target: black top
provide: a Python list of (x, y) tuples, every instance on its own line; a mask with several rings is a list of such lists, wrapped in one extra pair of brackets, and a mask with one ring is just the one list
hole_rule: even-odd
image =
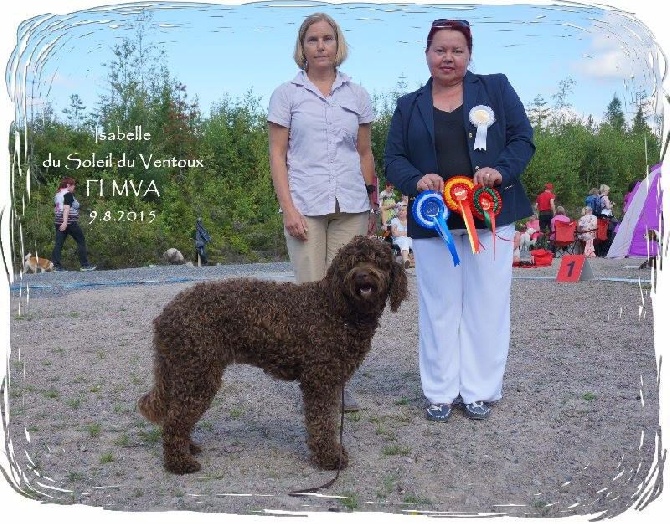
[[(433, 107), (435, 146), (438, 169), (438, 173), (445, 181), (454, 176), (462, 176), (473, 177), (473, 170), (468, 151), (468, 139), (464, 125), (463, 105), (451, 112), (443, 111)], [(408, 234), (413, 238), (424, 238), (433, 237), (438, 235), (437, 231), (425, 229), (413, 220)], [(460, 213), (450, 210), (447, 224), (450, 230), (459, 229), (465, 229), (465, 223)], [(479, 229), (486, 228), (484, 222), (475, 218), (475, 226)], [(409, 204), (413, 205), (414, 197)]]

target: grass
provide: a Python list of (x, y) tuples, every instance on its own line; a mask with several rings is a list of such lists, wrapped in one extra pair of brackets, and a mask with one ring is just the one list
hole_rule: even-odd
[(541, 500), (536, 500), (532, 502), (532, 507), (538, 510), (539, 510), (541, 516), (547, 516), (549, 512), (550, 505), (545, 501)]
[(346, 492), (341, 495), (345, 498), (339, 499), (339, 502), (346, 508), (351, 511), (356, 510), (359, 506), (358, 496), (352, 492)]
[(597, 398), (595, 394), (591, 392), (587, 392), (582, 395), (582, 399), (587, 401), (591, 401), (596, 399)]
[(381, 489), (377, 491), (377, 498), (382, 499), (386, 499), (391, 493), (395, 491), (399, 477), (397, 474), (389, 474), (382, 479), (382, 485)]
[(121, 447), (128, 447), (130, 443), (130, 439), (128, 434), (124, 433), (123, 432), (114, 442), (114, 444)]
[(142, 441), (148, 444), (154, 444), (158, 443), (161, 439), (162, 433), (162, 428), (152, 428), (147, 431), (140, 431), (139, 435)]
[(60, 394), (57, 390), (53, 389), (50, 389), (46, 391), (42, 394), (47, 398), (54, 399), (56, 399), (60, 398)]
[(394, 443), (383, 447), (382, 452), (383, 456), (407, 456), (411, 453), (411, 449), (406, 446), (402, 446), (396, 443)]
[(424, 506), (428, 505), (432, 505), (432, 501), (430, 499), (413, 494), (407, 494), (403, 499), (403, 503), (408, 504), (419, 505)]
[(69, 407), (73, 409), (78, 409), (81, 405), (82, 401), (81, 397), (76, 397), (78, 398), (68, 399), (66, 403)]
[(230, 411), (230, 415), (231, 419), (236, 420), (240, 418), (243, 414), (244, 410), (240, 408), (232, 408)]
[(99, 423), (93, 423), (86, 426), (87, 433), (88, 431), (89, 436), (95, 438), (100, 436), (101, 432), (101, 424)]
[(375, 426), (375, 434), (384, 437), (385, 440), (396, 440), (396, 436), (394, 432), (385, 426), (385, 421), (382, 416), (382, 418), (375, 417), (371, 417), (370, 420)]
[(71, 472), (67, 475), (66, 479), (70, 482), (74, 482), (81, 481), (85, 479), (85, 477), (82, 473), (76, 472)]
[(33, 320), (37, 318), (35, 314), (31, 313), (27, 313), (25, 314), (18, 314), (14, 316), (15, 321), (16, 320), (22, 320), (29, 321)]
[(100, 462), (101, 464), (105, 464), (113, 462), (115, 460), (113, 454), (110, 452), (105, 452), (100, 458)]
[(347, 421), (354, 422), (359, 422), (361, 419), (361, 415), (360, 411), (355, 411), (357, 412), (346, 412), (345, 414), (345, 418)]

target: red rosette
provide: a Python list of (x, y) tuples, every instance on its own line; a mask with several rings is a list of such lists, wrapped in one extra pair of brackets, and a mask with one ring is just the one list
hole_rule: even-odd
[(502, 200), (500, 194), (496, 189), (478, 184), (473, 189), (471, 193), (472, 202), (471, 203), (474, 216), (481, 220), (485, 221), (488, 225), (495, 216), (499, 215), (502, 209)]
[(502, 207), (502, 200), (498, 191), (493, 188), (477, 184), (471, 193), (473, 214), (479, 219), (484, 221), (487, 226), (493, 233), (493, 247), (495, 255), (495, 217), (500, 214)]
[(445, 183), (443, 193), (443, 197), (446, 204), (450, 209), (461, 214), (465, 224), (473, 253), (479, 253), (479, 240), (474, 222), (472, 204), (472, 193), (475, 186), (474, 182), (471, 178), (462, 175), (458, 175), (448, 179)]
[(471, 193), (475, 186), (474, 181), (469, 177), (461, 175), (457, 175), (448, 179), (445, 183), (443, 193), (443, 197), (446, 204), (451, 210), (462, 214), (462, 202), (471, 199)]

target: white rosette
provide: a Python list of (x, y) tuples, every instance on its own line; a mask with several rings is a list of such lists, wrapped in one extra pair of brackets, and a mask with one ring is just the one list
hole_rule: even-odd
[(475, 150), (480, 149), (485, 151), (486, 149), (487, 130), (495, 121), (493, 110), (489, 107), (484, 105), (479, 105), (472, 108), (469, 113), (469, 119), (471, 123), (477, 127), (474, 145)]

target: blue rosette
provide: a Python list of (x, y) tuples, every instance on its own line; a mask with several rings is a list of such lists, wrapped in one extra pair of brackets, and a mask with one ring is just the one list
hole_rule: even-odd
[(444, 202), (443, 196), (438, 191), (428, 190), (420, 193), (415, 200), (412, 209), (413, 216), (418, 224), (427, 229), (432, 229), (436, 230), (445, 243), (452, 256), (454, 266), (460, 265), (460, 262), (453, 238), (447, 226), (447, 220), (449, 216), (449, 211)]

